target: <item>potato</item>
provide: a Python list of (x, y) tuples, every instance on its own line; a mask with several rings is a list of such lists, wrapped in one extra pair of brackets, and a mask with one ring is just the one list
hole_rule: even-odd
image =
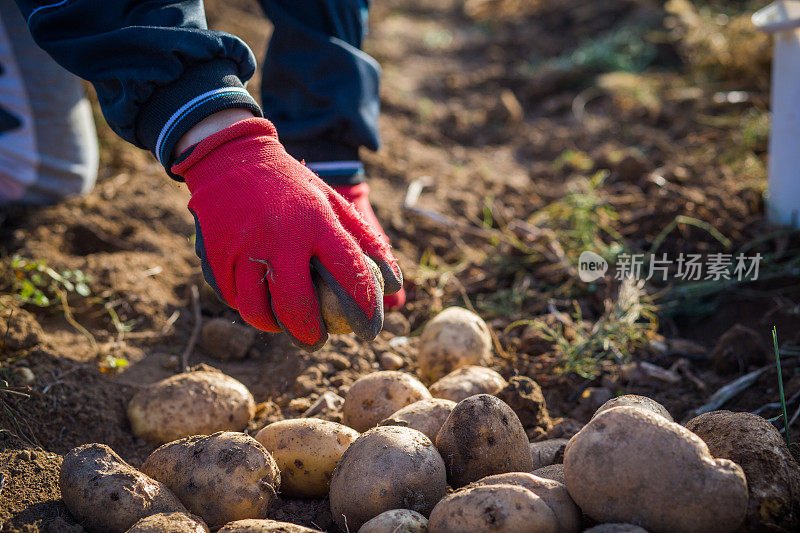
[[(341, 307), (341, 305), (336, 295), (322, 276), (316, 270), (312, 270), (312, 278), (317, 290), (322, 318), (327, 330), (331, 334), (345, 334), (353, 331)], [(373, 260), (366, 256), (364, 256), (367, 265), (378, 281), (381, 291), (381, 298), (384, 288), (384, 281), (379, 268)]]
[(94, 443), (76, 447), (64, 456), (59, 477), (59, 485), (64, 502), (72, 515), (90, 532), (124, 532), (142, 518), (161, 512), (186, 512), (185, 508), (168, 487), (131, 467), (106, 445)]
[(204, 522), (200, 518), (193, 515), (181, 512), (171, 512), (169, 513), (158, 513), (139, 520), (125, 533), (171, 533), (175, 532), (196, 533), (210, 533), (210, 531)]
[(507, 384), (504, 378), (498, 373), (491, 369), (478, 366), (465, 366), (455, 370), (434, 383), (429, 389), (432, 397), (447, 399), (458, 403), (465, 398), (479, 394), (495, 394), (501, 391)]
[(201, 345), (205, 352), (219, 360), (244, 359), (248, 354), (249, 349), (255, 340), (257, 330), (251, 326), (233, 323), (230, 319), (220, 318), (215, 318), (205, 322), (202, 327), (201, 340)]
[(509, 472), (530, 472), (533, 465), (528, 441), (524, 430), (515, 413), (501, 400), (486, 394), (481, 394), (466, 399), (457, 404), (437, 435), (436, 446), (445, 461), (448, 480), (453, 487), (459, 487), (487, 476)]
[(192, 435), (205, 435), (224, 430), (243, 430), (254, 416), (255, 402), (247, 388), (237, 380), (220, 372), (208, 371), (198, 371), (175, 375), (150, 385), (136, 393), (128, 406), (127, 413), (134, 434), (154, 443), (161, 444)]
[(245, 519), (228, 523), (216, 533), (320, 533), (319, 530), (306, 527), (297, 524), (266, 519)]
[(358, 531), (358, 533), (427, 533), (428, 529), (428, 521), (424, 516), (417, 512), (406, 509), (394, 509), (382, 513), (365, 523)]
[(593, 417), (606, 410), (616, 407), (625, 405), (651, 411), (662, 416), (672, 423), (673, 419), (670, 414), (664, 406), (652, 399), (648, 397), (637, 395), (629, 394), (613, 398), (609, 400), (599, 407), (594, 414)]
[(760, 416), (745, 412), (715, 411), (700, 415), (688, 421), (684, 426), (704, 440), (713, 457), (732, 460), (742, 468), (747, 478), (749, 498), (745, 525), (748, 531), (800, 531), (800, 466), (792, 456), (782, 436), (772, 423)]
[(459, 307), (451, 307), (444, 310), (426, 324), (421, 335), (418, 359), (419, 373), (423, 380), (429, 383), (439, 379), (456, 369), (466, 365), (488, 366), (491, 362), (491, 335), (485, 322), (475, 313)]
[(324, 497), (328, 494), (330, 481), (334, 470), (343, 453), (360, 434), (354, 430), (341, 424), (314, 418), (307, 418), (280, 421), (267, 425), (254, 436), (274, 458), (281, 473), (281, 492), (289, 496), (304, 497)]
[(343, 409), (343, 423), (360, 432), (365, 431), (375, 426), (382, 420), (406, 406), (423, 399), (430, 399), (431, 395), (425, 386), (414, 377), (406, 373), (395, 371), (379, 371), (364, 376), (353, 383), (345, 396), (345, 401)]
[(142, 471), (168, 486), (191, 512), (202, 517), (212, 530), (234, 520), (263, 517), (278, 498), (277, 493), (280, 483), (280, 473), (274, 459), (258, 441), (244, 434), (231, 432), (218, 432), (209, 436), (192, 436), (163, 445), (150, 455), (142, 466)]
[(466, 488), (449, 495), (438, 503), (431, 513), (429, 521), (429, 532), (434, 533), (461, 533), (465, 532), (498, 533), (559, 533), (559, 526), (552, 511), (541, 498), (525, 488), (509, 485), (493, 485)]
[(335, 470), (331, 481), (330, 500), (332, 516), (340, 528), (356, 531), (366, 522), (385, 511), (393, 509), (409, 509), (427, 516), (435, 505), (446, 493), (446, 476), (444, 463), (431, 441), (421, 432), (408, 428), (393, 426), (385, 426), (375, 428), (361, 435), (345, 452)]
[(469, 487), (489, 485), (508, 485), (519, 486), (531, 491), (542, 499), (552, 511), (558, 523), (558, 533), (578, 533), (581, 529), (581, 511), (569, 495), (566, 486), (559, 482), (539, 477), (529, 473), (515, 472), (485, 477), (469, 485)]
[(379, 425), (384, 426), (390, 425), (408, 427), (423, 432), (433, 443), (441, 427), (448, 416), (457, 403), (444, 399), (435, 398), (417, 401), (398, 410), (388, 418), (381, 421)]
[(536, 469), (531, 473), (536, 476), (557, 481), (563, 484), (567, 483), (564, 476), (564, 469), (563, 464), (554, 464), (542, 468)]
[(532, 442), (529, 446), (533, 463), (533, 470), (539, 469), (556, 463), (557, 456), (564, 454), (562, 448), (567, 444), (568, 439), (549, 439), (544, 441)]
[(690, 431), (648, 410), (622, 405), (600, 413), (569, 441), (564, 456), (564, 468), (567, 488), (574, 500), (587, 515), (601, 522), (635, 523), (654, 533), (734, 532), (743, 521), (747, 505), (747, 484), (742, 469), (732, 461), (712, 458), (705, 443)]
[(553, 421), (547, 409), (545, 399), (539, 384), (527, 376), (513, 376), (509, 380), (507, 385), (495, 395), (507, 404), (516, 413), (524, 427), (529, 439), (540, 438), (553, 428)]

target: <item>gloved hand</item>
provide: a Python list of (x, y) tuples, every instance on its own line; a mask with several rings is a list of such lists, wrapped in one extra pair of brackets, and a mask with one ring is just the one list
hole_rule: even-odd
[(351, 204), (285, 151), (272, 124), (266, 119), (254, 118), (238, 122), (195, 145), (189, 155), (173, 166), (172, 171), (184, 178), (192, 195), (189, 206), (197, 225), (196, 248), (206, 280), (229, 305), (237, 309), (245, 321), (262, 330), (272, 332), (285, 331), (300, 346), (313, 351), (326, 343), (327, 336), (311, 274), (312, 265), (333, 289), (354, 332), (364, 340), (371, 340), (379, 333), (383, 319), (383, 295), (377, 281), (366, 264), (364, 254), (373, 259), (383, 274), (386, 294), (392, 294), (402, 288), (402, 275), (386, 239), (375, 232)]

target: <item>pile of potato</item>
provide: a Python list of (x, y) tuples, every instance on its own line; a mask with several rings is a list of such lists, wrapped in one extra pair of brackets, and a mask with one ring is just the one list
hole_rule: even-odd
[[(580, 531), (673, 533), (737, 531), (754, 505), (744, 470), (734, 460), (713, 457), (704, 440), (675, 422), (661, 405), (648, 398), (624, 395), (601, 406), (587, 425), (571, 438), (531, 443), (517, 413), (496, 395), (507, 385), (503, 377), (482, 365), (490, 361), (488, 329), (481, 319), (463, 308), (444, 312), (423, 331), (419, 365), (430, 388), (411, 374), (394, 371), (374, 372), (354, 382), (345, 396), (342, 424), (315, 418), (284, 420), (267, 425), (252, 437), (241, 432), (253, 416), (253, 399), (241, 383), (219, 372), (193, 372), (172, 377), (142, 390), (132, 399), (129, 410), (133, 432), (160, 445), (137, 471), (104, 445), (92, 444), (75, 448), (65, 457), (60, 480), (66, 507), (89, 531), (118, 532), (219, 531), (225, 533), (317, 531), (303, 526), (268, 519), (280, 497), (329, 498), (332, 517), (340, 531), (371, 533), (421, 532), (533, 532), (576, 533)], [(707, 423), (701, 425), (708, 441), (721, 430)], [(800, 470), (787, 453), (783, 467)]]

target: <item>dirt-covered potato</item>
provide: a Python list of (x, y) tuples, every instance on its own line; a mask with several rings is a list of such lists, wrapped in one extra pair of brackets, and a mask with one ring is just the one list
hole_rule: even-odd
[(373, 429), (361, 435), (345, 452), (335, 470), (331, 481), (330, 500), (332, 516), (341, 529), (345, 529), (345, 524), (350, 531), (356, 531), (366, 522), (385, 511), (393, 509), (409, 509), (428, 516), (432, 508), (446, 494), (446, 475), (443, 461), (430, 439), (420, 432), (409, 428), (394, 426), (381, 426)]
[(790, 453), (781, 434), (770, 422), (760, 416), (745, 412), (715, 411), (694, 418), (686, 423), (686, 428), (698, 435), (707, 445), (712, 456), (731, 460), (741, 466), (747, 478), (749, 498), (746, 526), (749, 531), (800, 531), (800, 467)]
[(160, 513), (151, 515), (136, 522), (126, 533), (171, 533), (175, 532), (188, 533), (211, 533), (206, 525), (199, 517), (189, 514), (181, 512), (172, 512), (170, 513)]
[(481, 317), (466, 309), (458, 307), (451, 307), (444, 310), (426, 324), (421, 335), (418, 356), (419, 375), (428, 383), (436, 381), (458, 368), (469, 365), (488, 366), (491, 362), (491, 337), (488, 327)]
[[(353, 331), (347, 320), (340, 303), (334, 292), (326, 281), (318, 272), (312, 270), (312, 278), (316, 287), (320, 305), (321, 314), (328, 333), (333, 334), (345, 334)], [(364, 256), (366, 263), (378, 281), (382, 293), (384, 289), (384, 281), (379, 268), (375, 262), (368, 257)]]
[(730, 460), (713, 458), (704, 442), (687, 429), (648, 410), (622, 405), (600, 413), (569, 441), (564, 456), (564, 467), (567, 487), (574, 500), (585, 513), (599, 522), (635, 523), (654, 533), (696, 532), (711, 533), (733, 532), (742, 524), (747, 505), (747, 486), (743, 470)]
[(542, 468), (536, 469), (531, 473), (537, 476), (542, 478), (549, 479), (565, 484), (566, 482), (564, 474), (564, 469), (563, 464), (553, 464)]
[(157, 444), (169, 442), (191, 435), (205, 435), (224, 430), (238, 431), (243, 430), (254, 415), (255, 403), (251, 393), (242, 383), (220, 372), (208, 371), (197, 371), (175, 375), (150, 385), (137, 392), (128, 405), (127, 414), (134, 434)]
[(245, 519), (228, 523), (216, 533), (321, 533), (320, 530), (310, 528), (297, 524), (266, 519)]
[(88, 531), (102, 533), (124, 532), (142, 518), (161, 512), (186, 512), (185, 508), (168, 487), (131, 467), (106, 445), (94, 443), (78, 446), (65, 455), (59, 477), (59, 485), (64, 502), (70, 512)]
[(569, 439), (550, 439), (542, 441), (533, 442), (529, 445), (533, 463), (534, 470), (557, 463), (557, 457), (563, 453), (563, 449), (566, 445)]
[(380, 371), (363, 376), (352, 384), (345, 396), (345, 401), (343, 409), (343, 423), (360, 432), (368, 430), (400, 409), (417, 401), (431, 398), (430, 393), (420, 381), (411, 375), (397, 371)]
[(418, 512), (406, 509), (394, 509), (382, 513), (365, 523), (358, 531), (358, 533), (427, 533), (428, 529), (428, 520)]
[(437, 398), (421, 400), (402, 408), (393, 414), (388, 418), (381, 421), (379, 425), (384, 426), (390, 425), (408, 427), (420, 431), (430, 438), (432, 442), (435, 441), (436, 436), (444, 422), (456, 404), (456, 402), (444, 399)]
[(167, 485), (190, 511), (199, 516), (213, 529), (235, 520), (264, 517), (277, 498), (277, 491), (280, 485), (280, 474), (274, 459), (258, 441), (242, 433), (228, 432), (219, 432), (208, 436), (197, 435), (178, 440), (161, 446), (150, 455), (142, 466), (142, 472)]
[(341, 424), (315, 418), (306, 418), (280, 421), (267, 425), (254, 436), (274, 458), (281, 472), (281, 492), (289, 496), (304, 497), (325, 497), (328, 493), (330, 481), (334, 470), (343, 453), (360, 434), (354, 430)]
[(489, 485), (465, 488), (447, 496), (436, 505), (429, 518), (429, 532), (434, 533), (459, 533), (470, 532), (493, 533), (517, 533), (521, 532), (540, 533), (559, 533), (559, 525), (553, 512), (541, 498), (529, 490), (519, 486), (505, 485)]
[(630, 394), (613, 398), (607, 401), (598, 408), (594, 414), (593, 417), (606, 410), (620, 406), (630, 406), (651, 411), (662, 416), (672, 422), (673, 419), (667, 409), (662, 405), (649, 397)]
[(507, 384), (504, 378), (498, 373), (488, 368), (477, 366), (465, 366), (455, 370), (437, 381), (429, 388), (432, 397), (447, 399), (458, 403), (465, 398), (479, 394), (495, 394), (502, 390)]
[(559, 525), (559, 533), (578, 533), (581, 529), (581, 512), (570, 496), (565, 485), (559, 482), (539, 477), (530, 473), (514, 472), (485, 477), (469, 485), (469, 487), (489, 485), (508, 485), (519, 486), (531, 491), (542, 499), (552, 511)]
[(533, 466), (527, 436), (518, 418), (508, 405), (493, 396), (481, 394), (466, 399), (458, 403), (445, 422), (437, 436), (436, 446), (446, 465), (448, 480), (453, 487), (460, 487), (469, 483), (490, 475), (511, 472), (530, 472)]

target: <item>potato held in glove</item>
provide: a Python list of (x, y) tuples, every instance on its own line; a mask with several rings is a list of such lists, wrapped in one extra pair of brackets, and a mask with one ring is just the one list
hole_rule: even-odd
[(280, 483), (280, 475), (276, 462), (263, 446), (254, 439), (241, 433), (219, 432), (209, 436), (192, 436), (161, 446), (150, 455), (142, 466), (142, 471), (168, 486), (191, 512), (200, 516), (212, 530), (234, 520), (264, 517), (272, 505), (278, 500), (277, 493)]
[[(322, 317), (329, 334), (345, 334), (353, 331), (343, 311), (339, 300), (331, 287), (315, 269), (312, 275), (319, 299)], [(378, 281), (381, 291), (381, 299), (384, 289), (384, 280), (379, 268), (375, 262), (368, 257), (364, 256), (366, 263)]]

